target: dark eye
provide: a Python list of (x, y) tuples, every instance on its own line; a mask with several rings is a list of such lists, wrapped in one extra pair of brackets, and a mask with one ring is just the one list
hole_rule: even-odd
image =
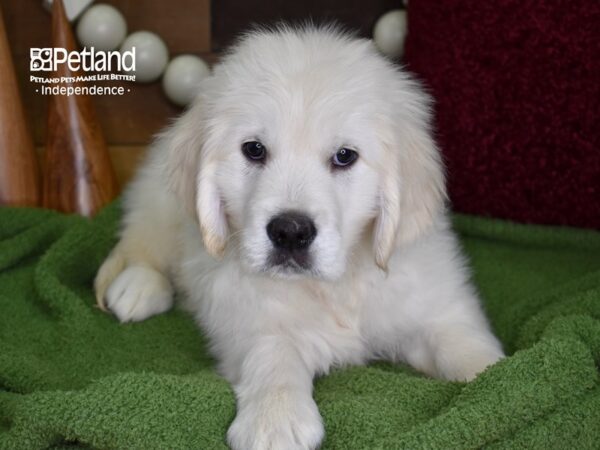
[(335, 168), (346, 168), (350, 166), (357, 160), (359, 155), (356, 151), (346, 148), (342, 148), (336, 152), (332, 158), (331, 162)]
[(242, 144), (242, 150), (245, 156), (250, 160), (254, 162), (263, 163), (266, 157), (266, 147), (261, 143), (257, 141), (249, 141), (251, 142), (246, 142)]

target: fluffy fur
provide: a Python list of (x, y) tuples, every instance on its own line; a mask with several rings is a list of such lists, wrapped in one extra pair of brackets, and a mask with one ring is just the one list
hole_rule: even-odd
[[(193, 106), (153, 144), (146, 162), (125, 196), (122, 238), (100, 270), (95, 283), (99, 305), (109, 308), (122, 322), (143, 320), (172, 307), (174, 285), (185, 294), (186, 303), (209, 338), (221, 372), (233, 385), (237, 398), (238, 412), (228, 432), (228, 441), (233, 449), (302, 449), (318, 447), (324, 435), (323, 425), (312, 395), (312, 377), (327, 373), (332, 366), (360, 364), (380, 358), (407, 363), (426, 374), (452, 380), (469, 380), (503, 356), (501, 346), (488, 327), (446, 215), (444, 177), (440, 156), (431, 136), (428, 98), (412, 78), (378, 54), (370, 41), (354, 38), (329, 28), (259, 30), (247, 34), (223, 59), (203, 85)], [(267, 264), (273, 247), (264, 228), (274, 215), (291, 209), (311, 216), (318, 231), (309, 249), (312, 266), (302, 271)], [(256, 139), (269, 149), (265, 164), (254, 164), (242, 155), (241, 144)], [(331, 157), (343, 146), (359, 152), (358, 162), (344, 171), (332, 168)]]

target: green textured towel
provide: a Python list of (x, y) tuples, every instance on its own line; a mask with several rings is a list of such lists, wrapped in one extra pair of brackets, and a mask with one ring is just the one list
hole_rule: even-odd
[[(190, 318), (176, 310), (137, 324), (122, 325), (95, 307), (91, 285), (96, 269), (112, 245), (119, 211), (114, 204), (92, 221), (41, 210), (0, 208), (0, 449), (76, 448), (203, 449), (226, 448), (224, 436), (236, 410), (230, 386), (214, 372), (212, 359), (206, 354), (206, 343)], [(519, 225), (461, 216), (454, 221), (474, 266), (475, 278), (496, 331), (511, 356), (492, 367), (468, 385), (429, 379), (405, 367), (380, 363), (337, 371), (315, 382), (315, 396), (326, 425), (325, 449), (415, 448), (600, 448), (600, 234), (589, 231)]]

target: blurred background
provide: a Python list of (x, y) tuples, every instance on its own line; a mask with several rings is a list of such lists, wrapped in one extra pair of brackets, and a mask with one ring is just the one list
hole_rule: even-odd
[[(281, 20), (300, 22), (310, 19), (317, 23), (333, 21), (354, 30), (363, 37), (372, 38), (377, 21), (391, 10), (406, 10), (407, 35), (401, 56), (391, 57), (413, 72), (435, 99), (435, 133), (447, 166), (450, 196), (455, 211), (525, 222), (600, 228), (600, 11), (598, 0), (557, 0), (552, 2), (504, 0), (485, 2), (470, 0), (381, 0), (365, 1), (351, 0), (283, 1), (249, 0), (242, 2), (230, 0), (109, 0), (101, 2), (115, 7), (126, 21), (128, 34), (143, 29), (157, 34), (167, 46), (170, 58), (184, 54), (198, 55), (211, 66), (238, 33), (255, 23), (268, 24)], [(145, 148), (155, 134), (183, 110), (167, 99), (160, 82), (142, 83), (112, 82), (132, 89), (124, 96), (97, 96), (93, 100), (119, 183), (123, 185), (131, 176)], [(40, 0), (2, 0), (1, 6), (24, 107), (38, 152), (42, 152), (47, 133), (47, 98), (35, 92), (36, 85), (29, 81), (29, 52), (31, 47), (48, 47), (51, 43), (51, 16)]]

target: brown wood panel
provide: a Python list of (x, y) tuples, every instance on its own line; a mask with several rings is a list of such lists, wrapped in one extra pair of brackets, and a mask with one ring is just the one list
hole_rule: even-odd
[(316, 23), (331, 22), (336, 22), (350, 29), (357, 30), (361, 36), (371, 37), (374, 24), (381, 15), (389, 10), (402, 8), (403, 0), (305, 0), (301, 1), (279, 0), (215, 0), (212, 4), (212, 45), (213, 51), (220, 51), (225, 47), (230, 44), (237, 34), (245, 30), (254, 23), (263, 24), (270, 24), (281, 20), (301, 23), (311, 19)]
[[(165, 41), (172, 55), (191, 53), (203, 56), (210, 50), (210, 0), (179, 0), (175, 1), (153, 0), (136, 1), (130, 0), (105, 0), (120, 10), (126, 18), (130, 32), (144, 29), (158, 33)], [(146, 85), (124, 82), (118, 83), (132, 90), (123, 96), (99, 96), (93, 98), (102, 128), (109, 143), (130, 144), (146, 143), (173, 117), (180, 113), (181, 109), (169, 103), (163, 94), (159, 81)], [(35, 90), (40, 86), (29, 81), (29, 48), (50, 46), (50, 15), (43, 9), (41, 0), (2, 0), (8, 37), (20, 85), (21, 97), (33, 128), (34, 138), (37, 144), (45, 142), (47, 99)], [(208, 58), (211, 62), (215, 58), (208, 54)], [(98, 83), (107, 87), (111, 83)]]
[[(123, 146), (115, 145), (108, 148), (109, 155), (111, 160), (118, 184), (120, 189), (124, 189), (135, 174), (147, 150), (148, 146), (142, 145), (125, 145)], [(42, 169), (44, 169), (44, 158), (45, 146), (37, 146), (36, 153)]]
[(191, 53), (206, 53), (211, 51), (211, 29), (210, 0), (117, 0), (102, 0), (102, 3), (110, 4), (119, 9), (126, 19), (129, 33), (141, 30), (153, 31), (163, 38), (172, 54)]

